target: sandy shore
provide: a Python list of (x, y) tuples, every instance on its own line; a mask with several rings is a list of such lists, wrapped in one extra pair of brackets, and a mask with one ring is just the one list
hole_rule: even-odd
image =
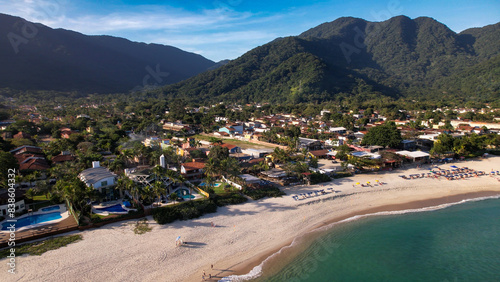
[[(39, 256), (26, 256), (18, 258), (16, 264), (17, 275), (7, 274), (7, 265), (0, 273), (0, 281), (103, 281), (201, 281), (203, 273), (219, 278), (230, 275), (246, 273), (270, 255), (291, 242), (298, 236), (323, 225), (356, 215), (380, 211), (419, 208), (484, 196), (500, 195), (500, 184), (495, 177), (485, 176), (452, 181), (426, 178), (422, 179), (404, 180), (398, 175), (428, 172), (430, 166), (419, 168), (380, 173), (366, 174), (335, 180), (325, 186), (320, 185), (285, 188), (287, 196), (250, 202), (244, 204), (220, 208), (218, 212), (191, 221), (179, 221), (166, 225), (158, 225), (149, 217), (149, 222), (154, 230), (142, 235), (136, 235), (132, 230), (134, 221), (123, 222), (107, 225), (102, 228), (81, 232), (84, 240)], [(486, 171), (500, 170), (500, 157), (492, 157), (484, 160), (461, 162), (440, 166), (447, 170), (452, 165)], [(295, 201), (291, 195), (332, 187), (338, 192)], [(369, 181), (374, 184), (377, 179), (387, 184), (373, 187), (352, 187), (356, 182), (365, 183)], [(175, 240), (179, 235), (186, 244), (176, 248)], [(212, 221), (217, 227), (211, 226)]]

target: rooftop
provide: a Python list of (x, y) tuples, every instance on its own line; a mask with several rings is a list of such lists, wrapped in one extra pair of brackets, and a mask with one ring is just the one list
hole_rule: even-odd
[(116, 177), (116, 174), (113, 173), (106, 168), (104, 167), (98, 167), (94, 168), (90, 168), (83, 171), (79, 174), (80, 179), (86, 183), (88, 185), (92, 185), (101, 180), (106, 179), (104, 178)]

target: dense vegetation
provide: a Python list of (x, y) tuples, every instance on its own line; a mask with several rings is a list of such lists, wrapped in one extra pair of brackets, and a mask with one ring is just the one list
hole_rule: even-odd
[[(25, 254), (32, 255), (41, 255), (47, 251), (54, 250), (72, 243), (82, 240), (82, 235), (75, 235), (63, 236), (49, 239), (39, 242), (24, 244), (16, 246), (16, 256), (21, 256)], [(7, 257), (10, 253), (10, 249), (8, 248), (0, 251), (0, 257)]]
[(247, 201), (247, 198), (235, 193), (224, 195), (218, 195), (213, 198), (189, 201), (183, 202), (175, 205), (171, 205), (159, 208), (152, 209), (153, 219), (155, 220), (160, 224), (170, 223), (176, 220), (186, 220), (199, 217), (205, 214), (217, 212), (217, 206), (223, 206), (233, 204), (238, 204)]
[(318, 26), (296, 37), (280, 38), (248, 52), (241, 57), (220, 68), (150, 93), (163, 94), (168, 98), (181, 97), (187, 100), (200, 99), (211, 101), (268, 102), (287, 102), (292, 103), (355, 100), (361, 103), (368, 101), (390, 101), (399, 98), (442, 100), (441, 98), (462, 100), (491, 101), (499, 96), (498, 80), (499, 74), (498, 67), (500, 39), (500, 24), (469, 30), (456, 34), (444, 25), (430, 18), (418, 18), (413, 20), (400, 15), (385, 22), (375, 23), (353, 18), (343, 18)]
[[(125, 92), (177, 82), (214, 67), (215, 63), (199, 55), (186, 52), (171, 46), (133, 42), (122, 38), (107, 36), (89, 36), (68, 30), (52, 29), (40, 24), (29, 23), (21, 18), (0, 14), (0, 34), (5, 35), (0, 38), (0, 86), (21, 90), (50, 90), (71, 91), (87, 93), (102, 93)], [(29, 25), (29, 34), (36, 34), (28, 40), (21, 35), (26, 34), (25, 28)]]

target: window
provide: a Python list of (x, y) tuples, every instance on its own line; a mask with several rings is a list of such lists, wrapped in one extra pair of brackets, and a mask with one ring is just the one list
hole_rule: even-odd
[(106, 181), (102, 181), (101, 183), (101, 187), (107, 186), (108, 184), (108, 182)]

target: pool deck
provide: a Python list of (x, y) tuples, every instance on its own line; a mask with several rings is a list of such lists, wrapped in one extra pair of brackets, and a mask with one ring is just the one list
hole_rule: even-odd
[[(76, 221), (73, 216), (68, 216), (68, 217), (58, 222), (37, 227), (23, 230), (15, 232), (15, 240), (17, 244), (17, 242), (26, 241), (40, 237), (45, 237), (45, 235), (61, 233), (77, 229), (78, 225)], [(0, 232), (0, 247), (8, 242), (10, 236), (10, 232)]]

